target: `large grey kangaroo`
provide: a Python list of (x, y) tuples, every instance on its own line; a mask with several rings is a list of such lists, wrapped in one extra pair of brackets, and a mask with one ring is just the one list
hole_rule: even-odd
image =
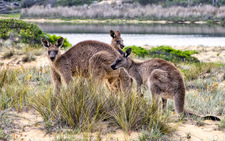
[[(140, 95), (141, 91), (141, 85), (143, 84), (148, 88), (152, 95), (153, 99), (155, 99), (158, 104), (159, 98), (160, 96), (162, 99), (163, 109), (166, 107), (167, 103), (167, 99), (175, 100), (174, 101), (174, 105), (176, 113), (181, 114), (179, 113), (184, 113), (184, 115), (194, 115), (193, 113), (185, 111), (184, 109), (185, 97), (185, 86), (184, 81), (182, 75), (178, 69), (172, 64), (169, 62), (165, 60), (159, 59), (152, 59), (142, 62), (136, 62), (129, 57), (131, 53), (131, 48), (130, 48), (125, 51), (127, 52), (120, 51), (121, 55), (117, 58), (111, 66), (112, 69), (116, 70), (122, 67), (123, 68), (127, 71), (130, 76), (136, 80), (137, 84), (137, 91)], [(217, 117), (211, 116), (204, 117), (204, 119), (220, 120)]]
[[(116, 72), (111, 69), (110, 65), (115, 59), (119, 54), (119, 52), (108, 44), (101, 42), (89, 40), (90, 41), (84, 41), (77, 44), (71, 48), (63, 54), (60, 53), (60, 49), (58, 49), (62, 46), (63, 42), (63, 38), (61, 38), (53, 45), (46, 40), (45, 39), (41, 39), (43, 46), (48, 48), (48, 57), (50, 61), (50, 68), (52, 81), (54, 85), (54, 93), (56, 94), (60, 91), (61, 81), (62, 79), (67, 84), (69, 84), (72, 79), (72, 76), (76, 76), (80, 75), (86, 77), (90, 77), (90, 70), (89, 72), (91, 58), (96, 54), (100, 54), (100, 58), (109, 56), (108, 62), (107, 60), (108, 65), (103, 65), (107, 67), (102, 67), (98, 68), (98, 71), (93, 71), (95, 72), (99, 72), (99, 74), (96, 74), (95, 77), (101, 76), (103, 76), (98, 78), (101, 79), (108, 79), (109, 84), (114, 84), (114, 81), (120, 81), (119, 84), (124, 88), (120, 88), (124, 90), (125, 90), (132, 86), (132, 78), (130, 78), (128, 74), (122, 69), (120, 69)], [(104, 62), (98, 62), (98, 64), (104, 64)], [(99, 59), (98, 61), (105, 61), (100, 59)], [(104, 75), (100, 74), (104, 73)]]

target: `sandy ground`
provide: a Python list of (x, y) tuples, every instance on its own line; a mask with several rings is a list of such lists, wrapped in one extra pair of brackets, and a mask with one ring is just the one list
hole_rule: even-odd
[[(27, 110), (29, 111), (24, 111), (20, 113), (14, 112), (10, 112), (9, 116), (13, 116), (11, 117), (14, 118), (14, 123), (15, 127), (14, 129), (15, 133), (13, 135), (13, 139), (17, 140), (34, 141), (52, 141), (59, 137), (55, 132), (47, 133), (46, 134), (47, 130), (45, 128), (43, 120), (40, 115), (36, 112), (32, 110)], [(141, 133), (135, 132), (130, 132), (129, 135), (125, 133), (121, 130), (116, 130), (116, 132), (114, 133), (110, 133), (102, 135), (101, 134), (101, 139), (104, 140), (116, 141), (117, 140), (129, 140), (133, 139), (138, 140), (139, 135), (141, 135)], [(85, 137), (83, 136), (92, 136), (92, 140), (96, 140), (96, 138), (98, 135), (98, 133), (80, 133), (71, 137), (77, 140), (81, 140)], [(70, 135), (65, 135), (64, 137), (66, 138), (70, 138)], [(16, 114), (16, 118), (15, 116)]]
[[(43, 141), (54, 140), (55, 135), (56, 133), (47, 134), (46, 129), (45, 131), (43, 120), (40, 115), (36, 112), (32, 110), (27, 110), (29, 111), (24, 111), (20, 113), (15, 112), (11, 112), (10, 116), (11, 115), (15, 117), (14, 123), (15, 125), (15, 135), (11, 135), (18, 140), (34, 141), (38, 140), (39, 141)], [(199, 127), (194, 123), (189, 120), (182, 123), (178, 126), (176, 131), (171, 138), (174, 140), (178, 140), (201, 141), (225, 141), (225, 131), (219, 131), (218, 126), (219, 122), (209, 121), (204, 121), (204, 125)], [(225, 47), (175, 47), (173, 48), (184, 50), (195, 50), (199, 51), (199, 54), (193, 55), (203, 62), (225, 62)], [(33, 67), (48, 66), (48, 60), (45, 53), (42, 55), (36, 57), (36, 61), (28, 63), (22, 63), (20, 59), (10, 58), (12, 59), (0, 59), (0, 63), (5, 67), (8, 65), (13, 68), (15, 67), (19, 67), (22, 65), (25, 67)], [(138, 136), (142, 133), (135, 132), (131, 132), (129, 135), (118, 129), (115, 133), (107, 134), (101, 136), (102, 140), (138, 140)], [(84, 134), (79, 134), (73, 137), (76, 139), (82, 139)], [(95, 137), (97, 136), (97, 133), (93, 133), (92, 136)], [(152, 48), (147, 46), (143, 46), (146, 48)]]
[[(50, 133), (46, 133), (46, 129), (44, 127), (44, 123), (40, 115), (36, 112), (32, 110), (28, 110), (30, 111), (24, 111), (20, 113), (14, 112), (10, 112), (10, 115), (13, 116), (14, 120), (15, 127), (14, 130), (15, 132), (13, 136), (16, 140), (35, 141), (50, 141), (55, 140), (57, 136), (55, 132)], [(178, 126), (177, 130), (176, 131), (169, 140), (178, 140), (199, 141), (224, 141), (225, 139), (225, 131), (219, 131), (218, 128), (218, 123), (220, 122), (208, 121), (210, 120), (204, 121), (204, 125), (199, 127), (194, 123), (189, 120), (187, 121), (182, 123), (178, 125), (177, 123), (170, 126)], [(127, 134), (121, 130), (116, 130), (116, 132), (107, 134), (101, 135), (101, 139), (104, 140), (116, 141), (117, 140), (122, 141), (136, 140), (140, 139), (138, 138), (141, 134), (141, 132), (131, 132)], [(86, 135), (91, 135), (93, 140), (96, 140), (98, 133), (81, 133), (74, 136), (73, 137), (74, 139), (81, 140)], [(71, 137), (69, 136), (64, 136), (67, 137)], [(15, 117), (16, 114), (16, 119)]]

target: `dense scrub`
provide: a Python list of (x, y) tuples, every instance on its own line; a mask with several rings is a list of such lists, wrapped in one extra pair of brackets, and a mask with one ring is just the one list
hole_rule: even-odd
[[(40, 39), (44, 37), (44, 33), (41, 31), (37, 25), (28, 23), (21, 20), (9, 19), (0, 19), (0, 37), (5, 40), (10, 39), (8, 38), (14, 39), (19, 41), (17, 42), (20, 42), (30, 44), (40, 44)], [(16, 39), (17, 38), (19, 39)]]
[(146, 49), (141, 47), (133, 46), (129, 46), (131, 47), (125, 47), (124, 50), (126, 50), (128, 48), (132, 48), (132, 52), (133, 54), (138, 56), (139, 57), (146, 57), (155, 58), (159, 58), (172, 62), (183, 62), (196, 63), (200, 61), (196, 58), (191, 56), (193, 54), (199, 53), (196, 51), (184, 51), (173, 49), (172, 47), (168, 46), (161, 46), (153, 48), (152, 48), (149, 50)]
[[(11, 19), (0, 19), (0, 35), (1, 39), (6, 40), (11, 40), (15, 43), (22, 43), (29, 44), (32, 46), (37, 45), (41, 45), (41, 38), (45, 38), (49, 40), (51, 43), (55, 43), (60, 37), (61, 36), (52, 35), (44, 33), (37, 25), (31, 23), (25, 22), (21, 20)], [(73, 46), (66, 40), (68, 39), (64, 39), (64, 42), (63, 47), (69, 47)]]
[(146, 20), (164, 20), (176, 22), (182, 22), (189, 21), (193, 22), (200, 21), (205, 21), (218, 22), (218, 21), (222, 22), (225, 16), (224, 12), (225, 8), (224, 6), (220, 7), (215, 7), (208, 5), (188, 7), (175, 6), (169, 7), (163, 7), (160, 5), (149, 5), (143, 6), (139, 4), (125, 4), (121, 5), (117, 5), (113, 6), (109, 5), (96, 5), (84, 6), (62, 7), (52, 7), (52, 8), (41, 6), (34, 6), (30, 8), (22, 9), (21, 12), (21, 18), (45, 18), (74, 19), (123, 19)]
[[(129, 0), (131, 2), (137, 2), (143, 5), (150, 4), (160, 4), (164, 6), (180, 5), (181, 6), (190, 6), (204, 4), (210, 4), (214, 6), (220, 6), (224, 4), (225, 4), (225, 1), (223, 0), (186, 0)], [(3, 1), (10, 2), (21, 2), (22, 7), (29, 7), (36, 4), (41, 4), (45, 5), (49, 4), (53, 6), (69, 6), (86, 4), (90, 4), (96, 1), (99, 2), (103, 0), (59, 0), (61, 1), (53, 0), (5, 0)], [(121, 0), (126, 2), (127, 0)]]
[(212, 4), (214, 6), (219, 6), (225, 4), (225, 1), (223, 0), (165, 0), (167, 1), (163, 0), (135, 0), (141, 4), (145, 5), (148, 4), (160, 4), (166, 6), (178, 5), (181, 6), (190, 6), (204, 4)]

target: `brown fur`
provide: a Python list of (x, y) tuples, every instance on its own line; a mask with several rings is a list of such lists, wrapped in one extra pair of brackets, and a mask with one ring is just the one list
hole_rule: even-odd
[[(123, 72), (125, 70), (121, 69), (115, 72), (110, 67), (110, 65), (119, 54), (116, 50), (109, 45), (105, 43), (96, 41), (88, 40), (90, 41), (84, 41), (77, 44), (63, 54), (60, 53), (59, 46), (57, 46), (58, 42), (64, 38), (60, 38), (55, 45), (51, 45), (47, 40), (42, 39), (43, 46), (48, 47), (48, 52), (58, 50), (58, 55), (57, 53), (54, 60), (50, 59), (50, 55), (48, 56), (50, 60), (50, 67), (52, 80), (53, 81), (55, 94), (59, 93), (59, 89), (61, 84), (61, 80), (63, 80), (67, 85), (72, 80), (72, 76), (78, 76), (78, 75), (86, 77), (90, 77), (90, 72), (94, 72), (94, 77), (96, 78), (98, 77), (101, 81), (99, 82), (103, 82), (103, 79), (107, 79), (111, 86), (113, 84), (115, 80), (120, 81), (122, 85), (126, 85), (122, 83), (132, 83), (132, 79), (127, 79), (125, 80), (118, 77), (126, 76), (124, 77), (129, 77), (129, 75)], [(103, 55), (106, 59), (108, 55), (111, 60), (106, 60), (108, 59), (103, 60), (96, 58), (96, 56), (100, 56), (101, 59)], [(93, 66), (92, 62), (98, 62), (95, 64), (101, 64), (92, 69), (91, 66)], [(104, 64), (108, 64), (108, 67)], [(125, 84), (128, 85), (132, 85), (130, 84)], [(91, 67), (91, 71), (89, 70)], [(124, 88), (125, 89), (128, 87)]]
[[(167, 99), (171, 99), (175, 101), (175, 109), (177, 113), (182, 113), (184, 110), (185, 88), (185, 87), (182, 75), (176, 67), (170, 63), (164, 60), (160, 59), (153, 59), (142, 62), (136, 62), (131, 59), (127, 56), (127, 57), (123, 56), (125, 55), (118, 57), (116, 61), (113, 63), (112, 68), (115, 69), (122, 67), (127, 71), (129, 75), (135, 79), (137, 83), (137, 89), (138, 93), (141, 93), (141, 85), (145, 85), (151, 92), (154, 99), (155, 97), (157, 101), (159, 96), (160, 97), (162, 98), (163, 108), (165, 108), (167, 103)], [(122, 60), (120, 61), (117, 60)]]
[(110, 30), (110, 34), (112, 38), (111, 45), (113, 47), (117, 50), (123, 49), (124, 47), (123, 41), (121, 37), (121, 32), (119, 31), (114, 32), (113, 30)]
[[(174, 101), (174, 105), (176, 113), (181, 114), (179, 113), (183, 113), (186, 115), (193, 115), (199, 117), (201, 116), (199, 116), (190, 112), (184, 110), (185, 98), (185, 93), (186, 91), (184, 81), (181, 73), (180, 72), (174, 65), (167, 61), (160, 59), (152, 59), (142, 62), (136, 62), (129, 58), (129, 56), (131, 53), (131, 48), (129, 48), (124, 54), (121, 50), (121, 55), (116, 59), (112, 65), (111, 64), (112, 69), (116, 70), (119, 68), (123, 67), (127, 71), (129, 75), (135, 79), (137, 83), (137, 92), (141, 94), (141, 85), (145, 85), (151, 92), (153, 99), (156, 99), (157, 104), (160, 96), (162, 99), (163, 109), (166, 107), (167, 103), (167, 99), (175, 100)], [(220, 120), (219, 118), (212, 116), (205, 116), (207, 117), (202, 117), (203, 119)]]

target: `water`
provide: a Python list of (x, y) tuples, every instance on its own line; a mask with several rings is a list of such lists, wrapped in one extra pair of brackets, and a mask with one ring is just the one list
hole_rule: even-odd
[(109, 33), (110, 29), (116, 30), (120, 30), (122, 34), (122, 38), (124, 39), (124, 44), (127, 46), (134, 45), (141, 46), (145, 45), (156, 46), (162, 45), (177, 46), (225, 46), (225, 27), (217, 25), (212, 26), (206, 25), (177, 24), (133, 24), (135, 25), (129, 24), (108, 25), (100, 24), (73, 24), (51, 23), (38, 23), (39, 27), (47, 33), (59, 35), (68, 39), (70, 43), (75, 44), (81, 41), (88, 40), (96, 40), (105, 42), (110, 44), (111, 40)]

